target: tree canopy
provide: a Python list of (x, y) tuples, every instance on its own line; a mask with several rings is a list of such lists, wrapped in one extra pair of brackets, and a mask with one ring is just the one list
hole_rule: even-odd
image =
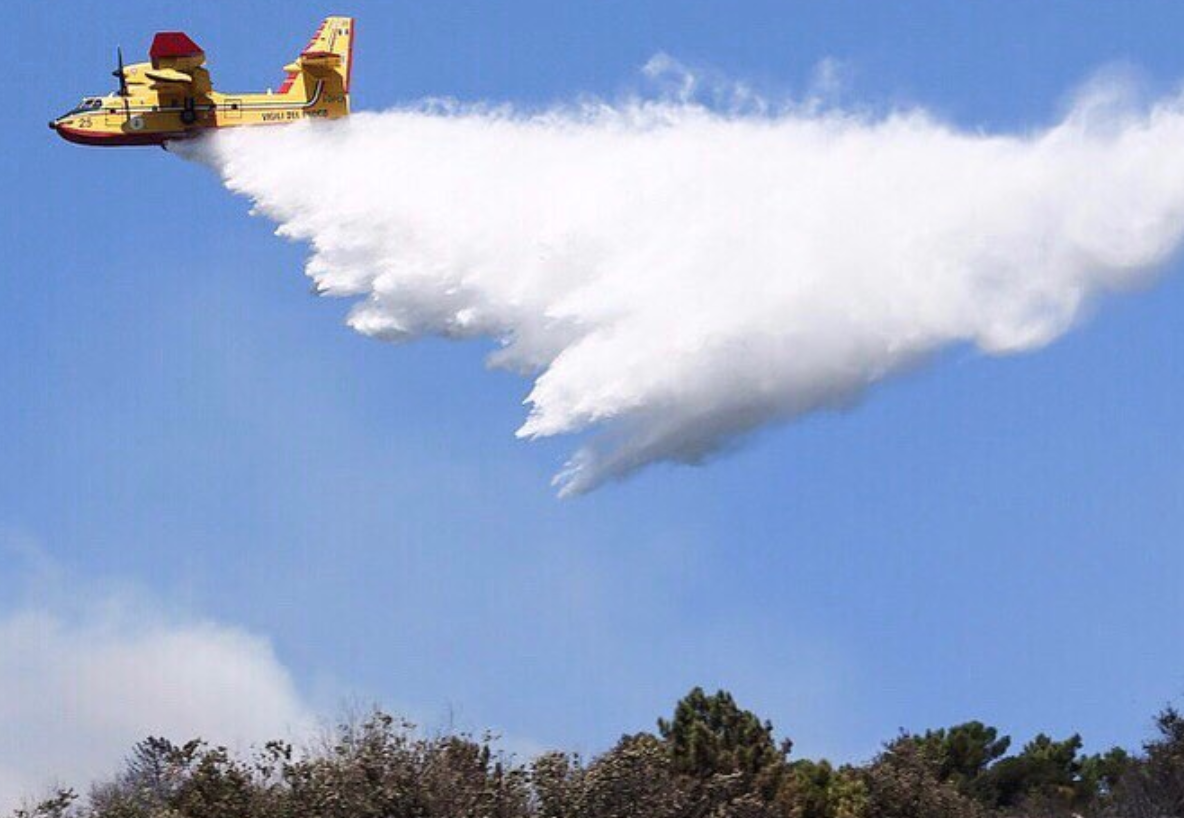
[(378, 711), (344, 722), (301, 753), (285, 742), (270, 742), (243, 756), (194, 738), (182, 744), (152, 736), (131, 748), (122, 772), (93, 786), (84, 798), (66, 788), (16, 811), (11, 818), (1021, 818), (1184, 818), (1184, 716), (1169, 707), (1156, 718), (1156, 733), (1136, 754), (1117, 748), (1101, 754), (1084, 755), (1082, 737), (1035, 736), (1011, 755), (1012, 739), (978, 720), (896, 737), (866, 764), (836, 766), (823, 759), (791, 759), (791, 740), (777, 736), (771, 723), (740, 707), (728, 692), (694, 689), (676, 704), (672, 716), (658, 720), (657, 731), (625, 735), (613, 748), (588, 760), (558, 750), (523, 760), (499, 751), (493, 737), (452, 734), (425, 737), (409, 724)]

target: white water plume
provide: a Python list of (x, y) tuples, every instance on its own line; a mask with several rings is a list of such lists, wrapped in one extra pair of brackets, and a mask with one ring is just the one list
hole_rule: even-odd
[(1146, 282), (1178, 245), (1184, 225), (1184, 101), (1177, 96), (1134, 109), (1110, 89), (1094, 87), (1054, 126), (1018, 135), (962, 131), (916, 109), (874, 117), (807, 106), (722, 113), (688, 99), (573, 106), (535, 112), (480, 106), (423, 106), (357, 114), (347, 121), (219, 133), (196, 150), (288, 238), (309, 243), (308, 274), (325, 295), (357, 297), (348, 324), (363, 334), (395, 341), (430, 335), (495, 338), (502, 345), (489, 362), (533, 377), (523, 439), (593, 431), (556, 478), (561, 494), (581, 493), (658, 460), (696, 463), (760, 427), (851, 403), (873, 384), (950, 345), (969, 344), (992, 356), (1042, 347), (1069, 329), (1093, 296)]

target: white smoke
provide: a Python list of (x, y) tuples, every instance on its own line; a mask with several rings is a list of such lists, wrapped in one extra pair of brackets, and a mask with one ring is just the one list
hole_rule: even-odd
[(874, 117), (804, 106), (723, 113), (690, 100), (593, 104), (537, 112), (439, 105), (355, 115), (348, 121), (220, 133), (197, 149), (233, 189), (279, 225), (279, 234), (311, 245), (308, 274), (324, 295), (359, 297), (348, 323), (363, 334), (396, 341), (427, 335), (495, 338), (502, 346), (489, 361), (535, 378), (520, 438), (596, 431), (555, 479), (562, 494), (583, 492), (658, 460), (694, 463), (760, 427), (853, 402), (871, 385), (952, 344), (972, 344), (989, 355), (1040, 348), (1068, 330), (1094, 295), (1143, 283), (1177, 246), (1184, 228), (1184, 100), (1175, 97), (1133, 110), (1116, 94), (1095, 87), (1057, 125), (1020, 135), (968, 133), (916, 109)]
[(232, 745), (305, 734), (314, 724), (287, 670), (278, 660), (267, 639), (237, 628), (210, 622), (169, 622), (150, 609), (130, 605), (117, 597), (107, 597), (81, 618), (42, 608), (4, 612), (0, 622), (0, 814), (47, 793), (55, 780), (81, 789), (89, 781), (113, 774), (134, 743), (154, 734), (185, 741), (195, 736)]

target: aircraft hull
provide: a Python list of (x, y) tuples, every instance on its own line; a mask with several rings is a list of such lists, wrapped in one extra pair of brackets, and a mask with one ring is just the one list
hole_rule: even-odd
[(91, 130), (84, 130), (60, 125), (52, 126), (63, 139), (75, 144), (100, 147), (139, 146), (162, 146), (169, 141), (190, 138), (198, 134), (194, 132), (162, 132), (135, 134), (131, 133), (102, 132)]

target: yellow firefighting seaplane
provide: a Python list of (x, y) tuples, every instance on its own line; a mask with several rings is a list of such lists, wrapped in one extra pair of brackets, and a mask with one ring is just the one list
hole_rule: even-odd
[(285, 68), (288, 77), (276, 93), (228, 94), (213, 90), (203, 50), (182, 32), (157, 32), (150, 50), (150, 62), (124, 66), (121, 48), (114, 74), (119, 83), (118, 91), (107, 96), (84, 98), (77, 107), (48, 124), (68, 142), (97, 146), (164, 145), (169, 141), (188, 138), (218, 128), (289, 123), (307, 118), (337, 119), (348, 115), (355, 20), (348, 17), (328, 17), (299, 57)]

